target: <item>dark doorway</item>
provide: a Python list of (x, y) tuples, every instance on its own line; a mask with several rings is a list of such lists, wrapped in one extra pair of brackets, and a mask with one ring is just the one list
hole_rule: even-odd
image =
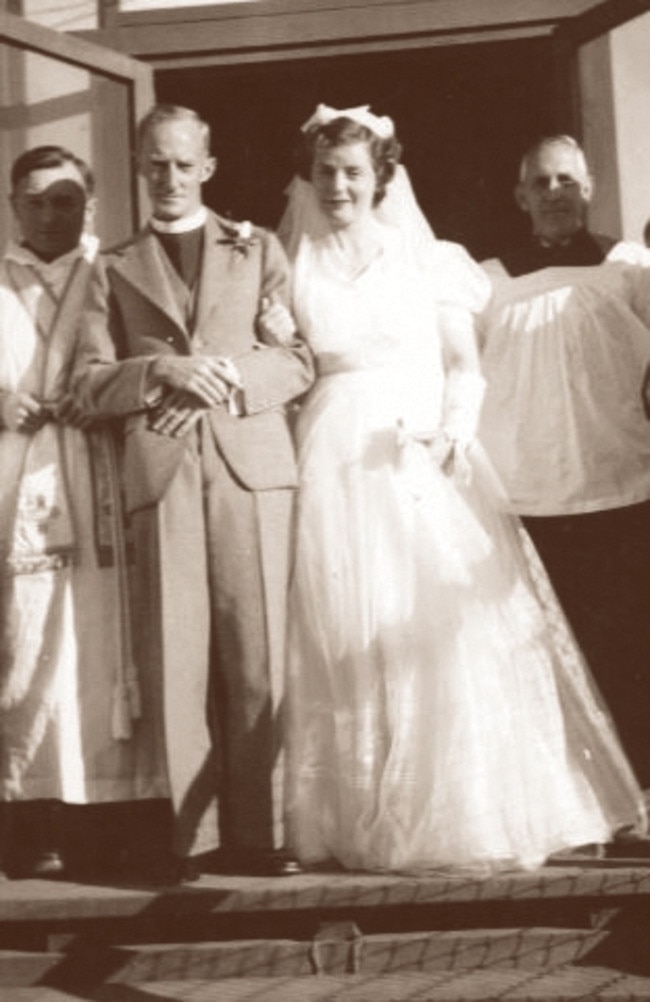
[(155, 76), (158, 100), (188, 105), (198, 110), (213, 126), (213, 144), (221, 166), (206, 192), (207, 202), (226, 215), (275, 227), (283, 210), (283, 190), (293, 174), (292, 153), (300, 124), (310, 115), (318, 101), (342, 107), (369, 103), (376, 112), (393, 116), (404, 147), (404, 158), (423, 209), (440, 237), (461, 242), (478, 258), (493, 254), (503, 240), (510, 239), (522, 225), (511, 194), (522, 149), (540, 133), (567, 129), (570, 100), (558, 110), (552, 43), (547, 39), (363, 54), (216, 67), (161, 71)]

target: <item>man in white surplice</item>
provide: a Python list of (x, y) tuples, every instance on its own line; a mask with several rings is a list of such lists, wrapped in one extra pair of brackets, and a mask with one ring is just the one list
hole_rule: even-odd
[(3, 868), (15, 875), (59, 875), (66, 866), (61, 828), (71, 806), (166, 795), (140, 739), (138, 682), (131, 660), (126, 601), (124, 552), (112, 442), (107, 431), (91, 427), (66, 388), (74, 358), (77, 328), (98, 241), (87, 233), (94, 209), (93, 178), (87, 165), (64, 148), (49, 146), (28, 150), (12, 165), (11, 200), (21, 240), (10, 243), (0, 264), (0, 670), (0, 797), (3, 819)]
[(482, 363), (487, 385), (479, 434), (504, 484), (512, 510), (523, 519), (619, 729), (624, 746), (643, 788), (650, 788), (650, 751), (647, 716), (650, 693), (650, 619), (646, 602), (650, 585), (650, 411), (645, 395), (650, 378), (650, 254), (644, 246), (590, 232), (586, 224), (593, 183), (583, 151), (572, 137), (560, 135), (543, 138), (524, 155), (515, 196), (529, 223), (527, 235), (485, 264), (494, 292), (483, 319), (484, 343)]

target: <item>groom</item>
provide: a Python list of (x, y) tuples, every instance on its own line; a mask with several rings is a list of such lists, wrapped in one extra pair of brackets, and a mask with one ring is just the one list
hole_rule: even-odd
[[(233, 224), (208, 211), (202, 203), (202, 186), (215, 172), (208, 126), (190, 109), (161, 104), (146, 116), (139, 128), (139, 164), (152, 204), (152, 220), (131, 242), (104, 257), (91, 294), (85, 332), (85, 364), (76, 381), (80, 399), (92, 412), (123, 417), (125, 490), (135, 546), (134, 596), (138, 659), (144, 690), (143, 713), (158, 712), (175, 816), (174, 852), (180, 857), (202, 856), (220, 845), (219, 868), (272, 875), (293, 873), (298, 866), (282, 849), (281, 715), (289, 541), (297, 473), (284, 407), (310, 386), (314, 375), (308, 350), (295, 335), (288, 313), (288, 264), (276, 237), (247, 223)], [(274, 324), (285, 327), (282, 347), (263, 344), (262, 329)]]

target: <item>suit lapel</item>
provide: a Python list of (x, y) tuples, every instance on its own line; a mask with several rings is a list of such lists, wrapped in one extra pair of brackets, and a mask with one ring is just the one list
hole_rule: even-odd
[(187, 337), (188, 332), (174, 287), (175, 274), (172, 267), (165, 267), (164, 252), (155, 236), (150, 230), (146, 229), (140, 233), (124, 255), (115, 266), (125, 280), (137, 288), (140, 293), (158, 309), (165, 313)]
[(220, 224), (218, 217), (213, 213), (209, 213), (205, 227), (205, 240), (199, 287), (195, 315), (195, 331), (200, 331), (208, 322), (223, 295), (228, 280), (232, 254), (232, 246), (227, 232)]

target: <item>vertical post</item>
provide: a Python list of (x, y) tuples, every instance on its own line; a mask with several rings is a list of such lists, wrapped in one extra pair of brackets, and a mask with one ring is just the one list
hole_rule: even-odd
[(97, 6), (97, 23), (99, 29), (110, 29), (116, 27), (119, 15), (120, 7), (119, 0), (96, 0)]
[(595, 180), (595, 192), (589, 215), (589, 224), (593, 230), (617, 238), (623, 235), (621, 204), (621, 191), (617, 142), (617, 130), (612, 71), (611, 41), (608, 33), (580, 46), (578, 58), (581, 90), (581, 101), (583, 124), (583, 144), (586, 156)]
[(144, 181), (137, 172), (136, 155), (136, 128), (139, 121), (150, 109), (156, 101), (154, 82), (152, 74), (149, 67), (143, 64), (141, 70), (135, 74), (131, 91), (132, 107), (132, 112), (129, 117), (130, 125), (130, 146), (132, 153), (132, 164), (131, 181), (134, 229), (140, 228), (149, 212), (149, 199)]

